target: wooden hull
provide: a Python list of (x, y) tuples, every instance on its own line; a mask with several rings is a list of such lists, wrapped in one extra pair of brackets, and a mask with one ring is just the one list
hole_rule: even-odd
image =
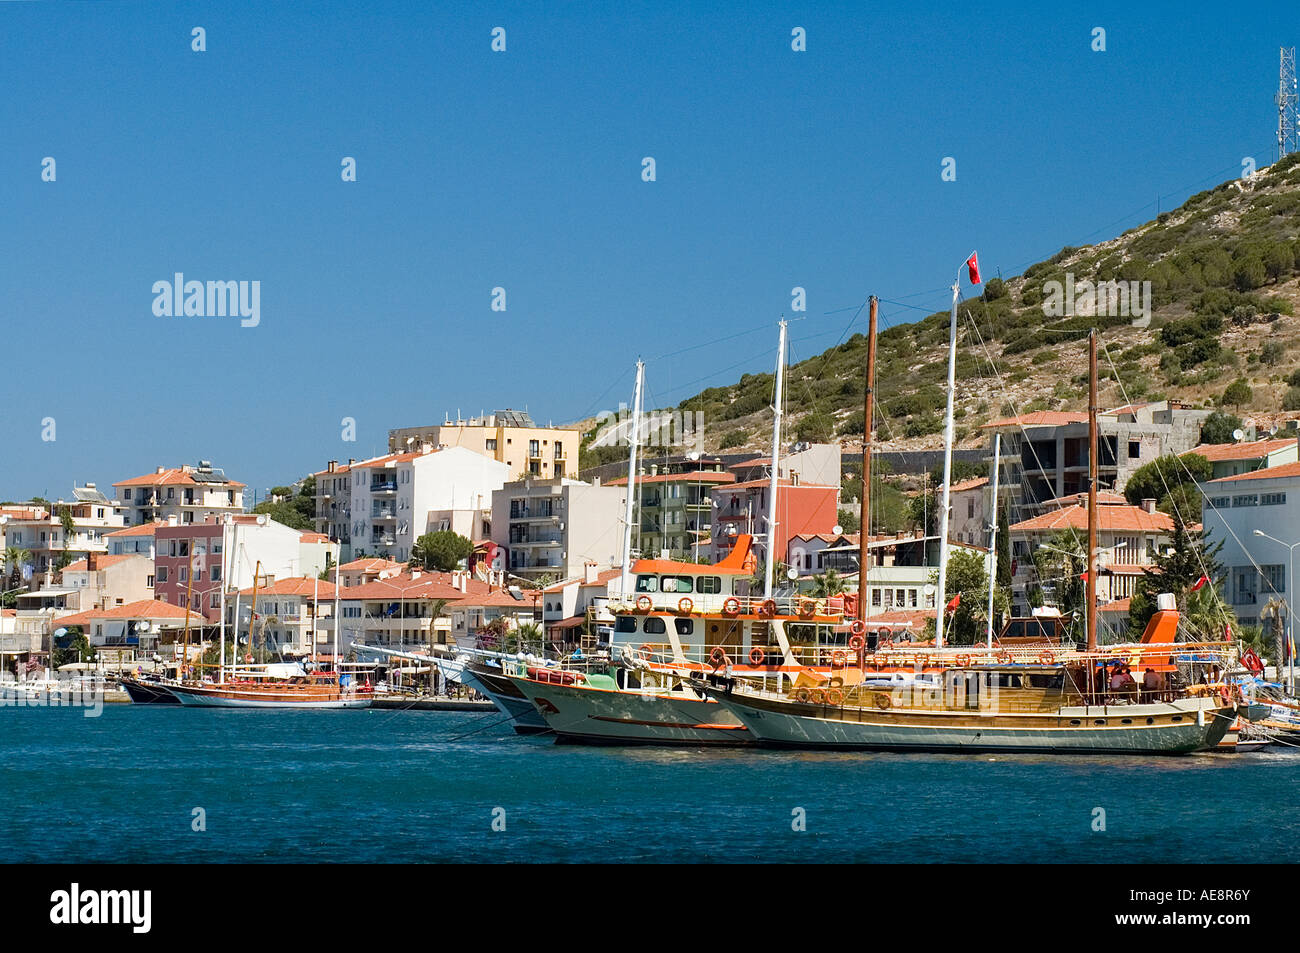
[(1075, 753), (1177, 754), (1212, 749), (1219, 743), (1237, 715), (1234, 708), (1211, 698), (1190, 698), (1171, 703), (1100, 707), (1068, 707), (1041, 713), (962, 712), (895, 709), (887, 711), (800, 703), (773, 696), (710, 690), (713, 695), (748, 727), (762, 744), (787, 747), (933, 751)]
[(336, 690), (309, 689), (293, 691), (271, 686), (232, 687), (228, 685), (194, 686), (170, 686), (170, 690), (183, 705), (193, 707), (248, 708), (263, 709), (358, 709), (370, 707), (371, 699), (368, 695), (341, 694)]
[(178, 705), (182, 703), (164, 684), (157, 682), (143, 681), (127, 678), (121, 678), (118, 682), (126, 692), (133, 704), (147, 704)]
[(731, 746), (752, 744), (754, 738), (741, 722), (723, 706), (714, 701), (673, 694), (595, 688), (574, 684), (564, 685), (511, 676), (510, 680), (530, 701), (560, 742), (595, 744), (633, 744), (689, 746)]

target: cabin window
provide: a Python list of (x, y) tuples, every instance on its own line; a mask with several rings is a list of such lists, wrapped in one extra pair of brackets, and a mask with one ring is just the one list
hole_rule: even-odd
[(1182, 716), (1173, 716), (1171, 719), (1172, 722), (1180, 722), (1183, 720)]
[(619, 616), (616, 622), (615, 631), (618, 633), (635, 633), (637, 630), (637, 621), (635, 617), (631, 616)]
[(650, 575), (638, 575), (636, 585), (636, 591), (640, 593), (655, 593), (659, 591), (658, 584), (658, 577)]
[(805, 623), (793, 623), (786, 626), (787, 637), (791, 643), (804, 644), (813, 644), (816, 640), (816, 626)]
[(680, 636), (689, 636), (693, 634), (694, 622), (692, 619), (683, 619), (679, 618), (674, 620), (676, 632)]
[(702, 576), (697, 579), (698, 592), (702, 594), (720, 594), (722, 591), (722, 581), (720, 577), (712, 576)]
[(661, 579), (661, 591), (665, 593), (690, 593), (694, 591), (692, 577), (688, 576), (663, 576)]
[(1030, 687), (1047, 689), (1062, 689), (1064, 682), (1064, 673), (1058, 673), (1056, 674), (1034, 674), (1028, 675), (1028, 683)]
[(643, 630), (646, 634), (655, 635), (666, 634), (666, 626), (663, 618), (656, 616), (650, 616), (645, 618)]

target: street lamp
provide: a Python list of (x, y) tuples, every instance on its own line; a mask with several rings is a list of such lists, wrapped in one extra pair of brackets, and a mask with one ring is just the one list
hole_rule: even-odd
[[(1288, 549), (1288, 590), (1284, 599), (1287, 610), (1287, 633), (1290, 659), (1288, 665), (1288, 680), (1291, 686), (1291, 690), (1294, 691), (1294, 648), (1293, 615), (1290, 599), (1293, 589), (1294, 552), (1300, 541), (1292, 544), (1288, 544), (1258, 529), (1254, 529), (1254, 535), (1270, 540)], [(1279, 661), (1279, 677), (1280, 675), (1280, 659)]]

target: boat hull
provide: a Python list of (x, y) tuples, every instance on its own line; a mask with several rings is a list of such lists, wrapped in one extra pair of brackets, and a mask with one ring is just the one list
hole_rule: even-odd
[(1175, 754), (1214, 749), (1236, 717), (1235, 709), (1196, 698), (1164, 704), (1061, 709), (1039, 714), (1014, 714), (856, 709), (796, 703), (735, 692), (718, 692), (715, 697), (747, 726), (762, 745), (785, 747), (912, 751)]
[(732, 746), (752, 744), (754, 739), (746, 727), (723, 706), (713, 701), (667, 694), (605, 689), (541, 682), (521, 677), (510, 677), (511, 682), (527, 696), (560, 742), (594, 744), (634, 744), (690, 746)]
[(159, 683), (155, 683), (126, 678), (122, 678), (118, 682), (126, 692), (133, 704), (150, 704), (177, 705), (181, 704), (180, 700), (165, 686)]
[(502, 674), (488, 670), (486, 666), (466, 665), (460, 675), (461, 683), (488, 697), (502, 713), (510, 717), (515, 732), (522, 735), (541, 734), (550, 730), (546, 722), (538, 712), (528, 697), (515, 686)]
[(285, 693), (274, 690), (236, 689), (217, 686), (171, 686), (170, 690), (182, 705), (192, 707), (210, 707), (256, 709), (367, 709), (371, 703), (370, 697), (342, 695), (335, 693), (289, 697)]

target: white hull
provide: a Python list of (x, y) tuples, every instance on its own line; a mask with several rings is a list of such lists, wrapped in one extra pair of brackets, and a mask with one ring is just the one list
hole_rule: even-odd
[(614, 690), (544, 683), (513, 676), (510, 681), (523, 691), (561, 741), (614, 744), (733, 745), (752, 743), (753, 738), (742, 723), (717, 702), (675, 694)]
[[(814, 705), (786, 705), (781, 709), (742, 694), (720, 694), (718, 700), (742, 721), (762, 743), (788, 747), (926, 750), (1053, 752), (1179, 753), (1214, 748), (1236, 714), (1223, 715), (1215, 710), (1216, 702), (1204, 699), (1189, 699), (1167, 704), (1098, 708), (1064, 708), (1057, 712), (1015, 719), (1015, 725), (999, 725), (1006, 717), (991, 712), (976, 725), (967, 713), (893, 711), (888, 717), (870, 710), (861, 711), (862, 721), (828, 717)], [(1171, 712), (1179, 712), (1184, 720), (1176, 724), (1167, 723)], [(1161, 723), (1145, 725), (1146, 717), (1159, 717)], [(859, 712), (847, 709), (847, 718)]]
[(466, 666), (461, 673), (461, 683), (490, 699), (501, 712), (511, 718), (515, 732), (522, 734), (536, 734), (548, 731), (548, 725), (526, 697), (517, 697), (488, 684)]

